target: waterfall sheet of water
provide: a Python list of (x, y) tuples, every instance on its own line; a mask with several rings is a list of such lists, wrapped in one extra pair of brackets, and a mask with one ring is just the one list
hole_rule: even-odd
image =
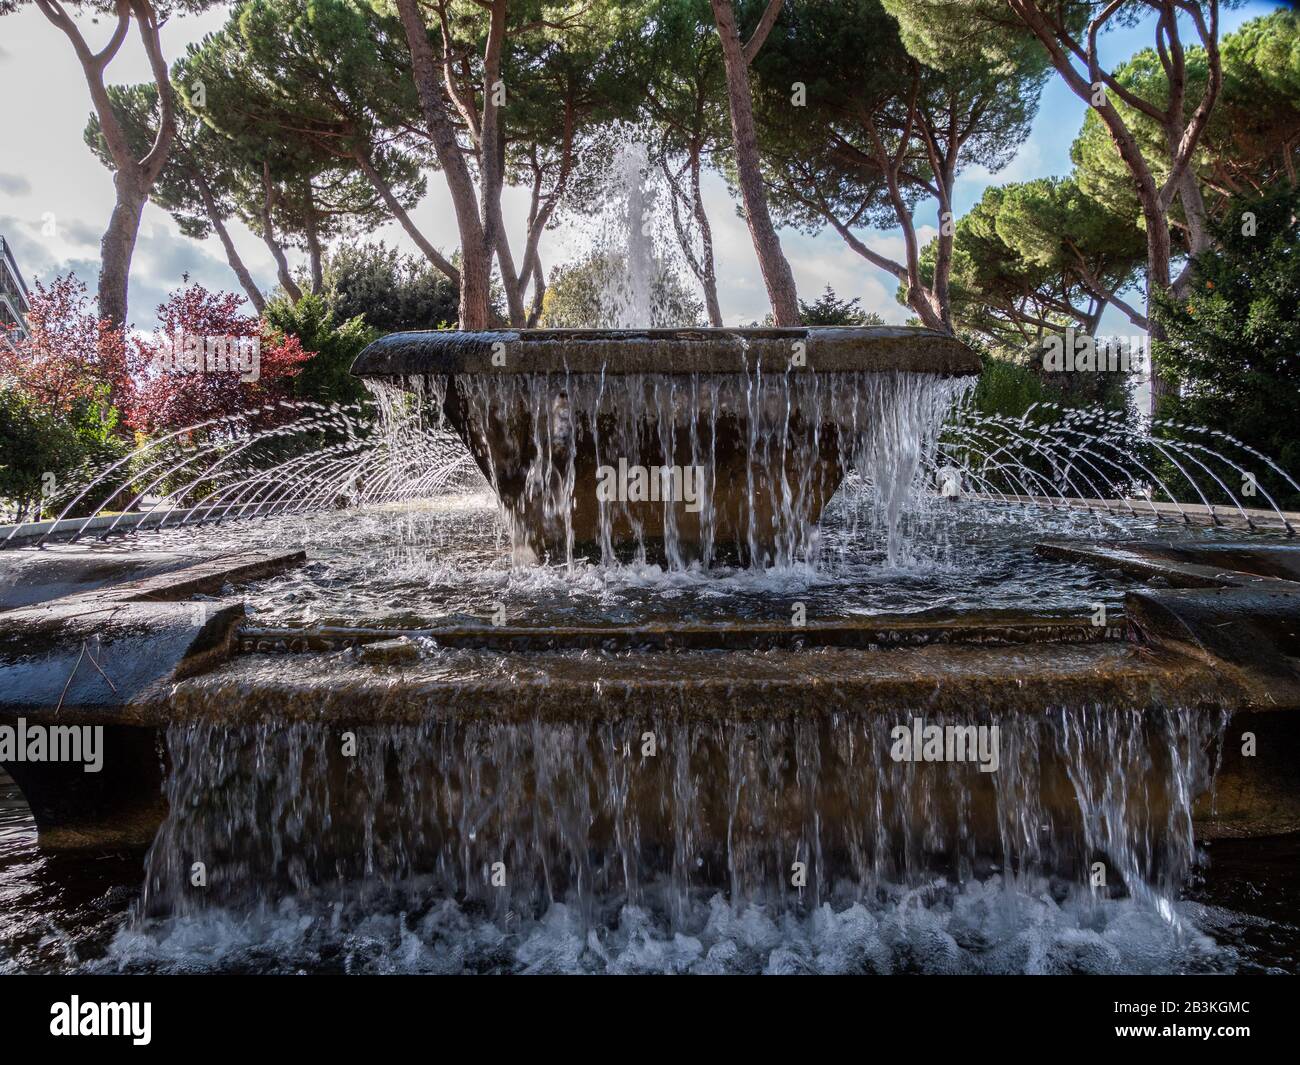
[[(883, 970), (941, 964), (956, 970), (1120, 968), (1126, 937), (1138, 925), (1170, 951), (1206, 943), (1180, 918), (1176, 896), (1194, 862), (1192, 805), (1211, 785), (1225, 717), (1184, 709), (1137, 711), (1085, 705), (1028, 715), (981, 714), (980, 723), (1000, 730), (998, 769), (986, 774), (970, 763), (906, 763), (891, 758), (896, 721), (867, 716), (698, 723), (675, 720), (494, 724), (432, 721), (423, 726), (358, 728), (355, 757), (343, 754), (341, 735), (327, 728), (174, 726), (168, 733), (170, 813), (148, 856), (145, 894), (134, 923), (120, 934), (114, 965), (166, 950), (172, 937), (280, 922), (279, 937), (348, 940), (385, 924), (430, 966), (529, 968), (529, 950), (555, 951), (559, 925), (568, 959), (544, 964), (573, 971), (618, 968), (609, 955), (632, 921), (645, 948), (670, 953), (689, 941), (688, 962), (740, 968), (781, 966), (781, 950), (833, 932), (823, 947), (850, 967)], [(743, 942), (745, 925), (768, 946), (757, 959)], [(205, 863), (206, 887), (192, 885), (195, 861)]]
[[(885, 530), (890, 562), (903, 558), (902, 515), (925, 487), (923, 471), (933, 465), (937, 436), (948, 411), (970, 382), (911, 373), (762, 374), (754, 373), (673, 375), (635, 374), (614, 376), (547, 374), (459, 375), (452, 380), (470, 435), (482, 441), (492, 487), (512, 500), (503, 513), (519, 546), (539, 523), (550, 540), (564, 545), (563, 558), (572, 567), (575, 555), (574, 513), (585, 497), (597, 499), (599, 558), (607, 566), (619, 562), (619, 540), (632, 543), (631, 562), (644, 565), (651, 539), (659, 542), (670, 570), (710, 564), (729, 547), (760, 569), (816, 564), (820, 540), (818, 517), (847, 473), (873, 494), (873, 522)], [(651, 469), (670, 465), (699, 470), (702, 492), (697, 515), (684, 520), (681, 500), (664, 499), (652, 534), (634, 501), (596, 497), (598, 470), (621, 466)], [(441, 403), (448, 385), (443, 379), (427, 378), (423, 389)]]

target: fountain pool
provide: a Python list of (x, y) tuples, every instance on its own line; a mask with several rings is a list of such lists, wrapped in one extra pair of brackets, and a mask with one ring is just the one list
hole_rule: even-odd
[[(0, 559), (2, 716), (106, 729), (105, 774), (94, 782), (14, 764), (0, 803), (0, 968), (16, 971), (846, 972), (1295, 972), (1296, 877), (1283, 869), (1300, 817), (1290, 709), (1300, 709), (1286, 634), (1297, 591), (1286, 516), (1209, 499), (1158, 507), (1138, 490), (1143, 469), (1170, 475), (1142, 452), (1125, 468), (1112, 430), (1067, 420), (1059, 433), (950, 418), (966, 355), (913, 331), (838, 332), (394, 337), (366, 356), (383, 421), (340, 410), (296, 411), (257, 466), (263, 436), (233, 434), (155, 462), (114, 494), (149, 502), (138, 518), (16, 534)], [(707, 500), (600, 497), (598, 468), (704, 467)], [(951, 747), (899, 746), (897, 729), (979, 735), (983, 763)], [(938, 491), (941, 468), (957, 469), (956, 494)], [(295, 434), (320, 436), (313, 449), (282, 449)], [(1259, 738), (1262, 757), (1243, 755), (1245, 734)], [(613, 373), (607, 358), (621, 344), (629, 358)], [(1260, 895), (1240, 893), (1242, 869)]]

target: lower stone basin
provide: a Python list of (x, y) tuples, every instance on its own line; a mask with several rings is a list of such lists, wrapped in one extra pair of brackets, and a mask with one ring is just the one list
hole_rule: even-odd
[(431, 400), (464, 442), (503, 504), (517, 553), (544, 557), (571, 556), (575, 548), (593, 546), (604, 556), (650, 548), (675, 561), (712, 558), (716, 551), (732, 551), (760, 565), (788, 561), (806, 551), (821, 511), (852, 467), (885, 486), (885, 504), (914, 476), (923, 450), (961, 386), (952, 379), (978, 373), (979, 358), (957, 339), (922, 329), (890, 327), (830, 327), (801, 329), (583, 330), (400, 333), (384, 337), (361, 353), (351, 371), (359, 377), (396, 384)]

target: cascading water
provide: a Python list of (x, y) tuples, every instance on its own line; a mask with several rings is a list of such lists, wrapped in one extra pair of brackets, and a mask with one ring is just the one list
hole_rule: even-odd
[[(874, 491), (876, 519), (884, 532), (891, 563), (902, 554), (900, 518), (909, 495), (922, 487), (920, 474), (948, 410), (967, 385), (964, 381), (910, 373), (837, 373), (797, 376), (751, 373), (618, 376), (535, 374), (456, 376), (450, 384), (471, 433), (494, 444), (485, 451), (492, 486), (515, 501), (505, 512), (519, 550), (529, 528), (542, 527), (548, 540), (563, 545), (563, 559), (572, 567), (575, 551), (574, 523), (591, 524), (580, 509), (594, 499), (600, 561), (609, 566), (618, 560), (615, 543), (631, 544), (632, 561), (644, 565), (650, 546), (660, 547), (670, 569), (712, 564), (721, 552), (741, 556), (760, 569), (817, 563), (819, 533), (816, 521), (846, 472), (853, 472)], [(675, 469), (699, 471), (688, 506), (653, 482), (615, 499), (591, 491), (604, 469), (662, 469), (665, 461)], [(423, 386), (443, 403), (441, 382), (429, 377)], [(501, 424), (517, 430), (513, 436), (493, 432)], [(635, 503), (659, 503), (649, 514)]]
[[(950, 762), (911, 764), (896, 760), (899, 725), (975, 726), (930, 715), (795, 717), (700, 722), (672, 716), (587, 723), (474, 723), (439, 719), (417, 727), (356, 729), (354, 757), (337, 731), (310, 725), (249, 727), (176, 726), (168, 733), (170, 813), (147, 859), (146, 890), (136, 925), (118, 936), (112, 965), (156, 964), (176, 942), (203, 943), (213, 967), (238, 967), (258, 953), (252, 929), (274, 936), (291, 966), (297, 951), (347, 957), (361, 969), (380, 961), (415, 969), (592, 971), (630, 969), (750, 970), (1107, 971), (1135, 964), (1127, 948), (1151, 966), (1213, 967), (1207, 943), (1179, 921), (1175, 893), (1193, 864), (1192, 803), (1208, 786), (1224, 720), (1205, 711), (1053, 707), (1038, 715), (980, 714), (977, 725), (994, 731), (995, 772)], [(848, 923), (858, 934), (817, 948), (819, 930)], [(193, 887), (194, 861), (207, 865), (207, 886)]]
[(605, 303), (612, 311), (612, 328), (633, 328), (656, 322), (654, 284), (656, 275), (662, 271), (647, 222), (653, 215), (654, 196), (648, 185), (649, 162), (644, 146), (634, 142), (620, 146), (615, 159), (613, 186), (627, 205), (623, 214), (625, 245), (621, 270), (612, 270), (606, 279)]
[[(650, 666), (628, 650), (620, 685), (658, 684), (665, 709), (634, 721), (595, 680), (590, 720), (469, 721), (432, 704), (424, 723), (388, 726), (174, 724), (166, 731), (168, 813), (147, 856), (144, 895), (99, 967), (493, 971), (1201, 971), (1231, 965), (1185, 918), (1178, 894), (1194, 865), (1193, 806), (1210, 788), (1227, 715), (1205, 707), (1056, 704), (1029, 715), (975, 705), (959, 720), (917, 710), (799, 716), (775, 696), (709, 720), (676, 711), (680, 663), (667, 653)], [(932, 564), (936, 528), (970, 552), (956, 513), (987, 529), (987, 502), (1092, 501), (1112, 517), (1141, 518), (1134, 494), (1227, 506), (1254, 522), (1233, 485), (1272, 462), (1229, 440), (1168, 442), (1081, 412), (1042, 425), (959, 410), (969, 380), (904, 370), (775, 372), (745, 351), (726, 372), (570, 372), (564, 369), (426, 373), (368, 386), (374, 411), (287, 403), (156, 441), (99, 475), (65, 510), (125, 509), (155, 528), (348, 508), (347, 515), (481, 485), (475, 463), (498, 495), (517, 559), (544, 553), (561, 566), (475, 569), (470, 554), (492, 554), (458, 528), (402, 549), (405, 586), (395, 583), (392, 543), (349, 540), (352, 570), (376, 585), (363, 607), (438, 639), (438, 621), (465, 631), (500, 613), (523, 628), (635, 625), (652, 611), (615, 593), (620, 579), (670, 601), (689, 580), (695, 601), (652, 618), (667, 631), (678, 621), (735, 621), (742, 596), (747, 618), (789, 620), (791, 603), (839, 620), (879, 612), (886, 593), (861, 570)], [(601, 287), (589, 327), (680, 326), (664, 296), (671, 257), (654, 235), (655, 193), (644, 150), (631, 143), (616, 152), (595, 252)], [(363, 609), (317, 556), (307, 571), (251, 593), (255, 612), (298, 625)], [(897, 757), (897, 728), (992, 729), (997, 767)], [(480, 674), (539, 684), (506, 654), (433, 649), (434, 666), (472, 686)], [(934, 476), (941, 465), (984, 499), (971, 508), (937, 501)], [(1063, 610), (1116, 592), (1059, 572)], [(960, 607), (988, 606), (987, 584), (1023, 581), (1003, 568), (968, 587)], [(722, 683), (751, 660), (708, 649), (699, 653)], [(605, 650), (556, 653), (569, 668), (598, 676)], [(941, 579), (904, 604), (913, 611), (953, 602)], [(472, 457), (443, 421), (451, 410), (460, 435), (482, 443)], [(310, 532), (282, 521), (274, 527), (300, 545)], [(821, 515), (838, 508), (829, 552)], [(593, 615), (559, 614), (585, 595)], [(596, 491), (612, 471), (619, 493)], [(864, 563), (865, 538), (882, 546)]]
[(616, 141), (609, 157), (594, 155), (587, 169), (600, 168), (579, 177), (593, 209), (580, 219), (576, 264), (585, 277), (580, 300), (548, 311), (548, 325), (575, 328), (634, 329), (693, 325), (700, 308), (691, 304), (684, 261), (675, 240), (666, 232), (664, 211), (659, 208), (665, 191), (658, 185), (645, 143), (633, 132), (624, 132)]

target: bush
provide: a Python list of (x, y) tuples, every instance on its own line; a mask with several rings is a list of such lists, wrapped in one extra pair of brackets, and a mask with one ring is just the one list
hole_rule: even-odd
[(878, 313), (861, 310), (860, 298), (841, 300), (837, 297), (831, 286), (827, 284), (821, 298), (810, 304), (800, 299), (799, 306), (803, 324), (809, 326), (864, 326), (883, 325), (884, 321)]
[(275, 333), (297, 338), (305, 351), (312, 353), (292, 382), (292, 393), (295, 398), (323, 403), (352, 403), (364, 400), (368, 395), (362, 382), (349, 373), (356, 356), (380, 334), (367, 325), (362, 316), (357, 315), (336, 324), (336, 311), (320, 296), (306, 295), (295, 304), (282, 296), (268, 302), (263, 317)]
[(1122, 412), (1130, 423), (1137, 415), (1132, 398), (1132, 374), (1113, 371), (1047, 371), (1039, 359), (1020, 360), (992, 354), (977, 341), (968, 336), (962, 339), (979, 352), (983, 361), (983, 370), (968, 404), (972, 409), (984, 414), (1020, 418), (1028, 412), (1031, 420), (1039, 422), (1054, 421), (1060, 414), (1052, 407), (1031, 412), (1033, 405), (1054, 404), (1069, 408), (1093, 408)]
[[(1287, 188), (1253, 199), (1235, 200), (1223, 220), (1212, 227), (1216, 244), (1193, 262), (1189, 297), (1181, 301), (1168, 294), (1157, 296), (1156, 313), (1168, 337), (1152, 346), (1157, 364), (1181, 381), (1181, 395), (1167, 398), (1160, 412), (1163, 418), (1224, 433), (1270, 457), (1295, 480), (1300, 482), (1300, 433), (1296, 433), (1296, 407), (1300, 384), (1300, 232), (1296, 220), (1300, 199), (1297, 189)], [(1263, 461), (1243, 463), (1260, 485), (1285, 509), (1300, 509), (1300, 494)], [(1160, 432), (1225, 451), (1235, 450), (1203, 434), (1161, 424)]]
[(325, 295), (337, 321), (346, 322), (358, 316), (364, 317), (366, 324), (381, 334), (400, 331), (454, 328), (458, 318), (459, 293), (456, 286), (424, 259), (402, 255), (394, 248), (380, 242), (342, 247), (332, 255), (327, 265)]
[[(8, 517), (21, 522), (56, 516), (72, 501), (91, 478), (128, 453), (130, 445), (116, 433), (117, 413), (110, 407), (90, 402), (78, 402), (63, 414), (44, 407), (17, 388), (0, 388), (0, 498)], [(101, 492), (97, 490), (70, 511), (70, 516), (93, 514), (96, 503), (115, 488), (115, 484)]]

